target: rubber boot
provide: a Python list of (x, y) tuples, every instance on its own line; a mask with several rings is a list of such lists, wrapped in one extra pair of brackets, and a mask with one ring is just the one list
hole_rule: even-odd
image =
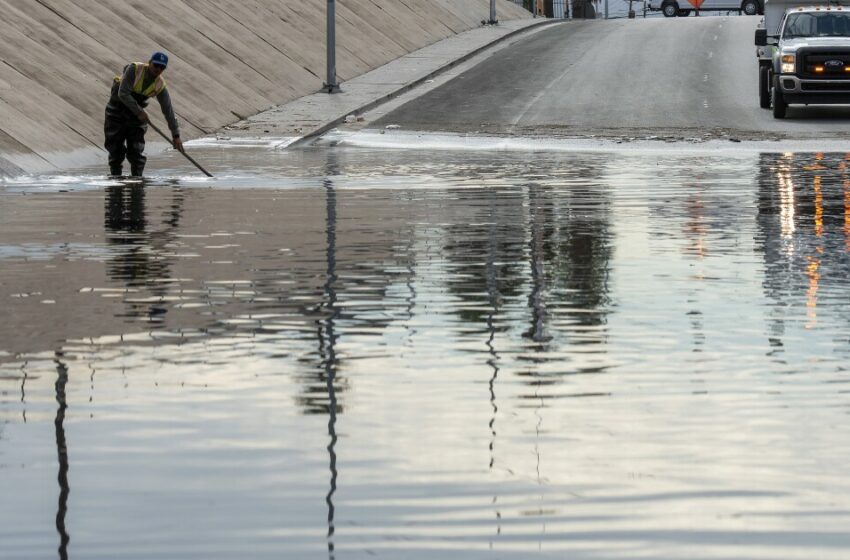
[(142, 177), (144, 169), (144, 165), (131, 165), (131, 176), (134, 177)]
[(121, 165), (116, 166), (112, 165), (114, 166), (110, 166), (110, 176), (115, 177), (119, 177), (121, 176), (123, 172), (122, 167)]

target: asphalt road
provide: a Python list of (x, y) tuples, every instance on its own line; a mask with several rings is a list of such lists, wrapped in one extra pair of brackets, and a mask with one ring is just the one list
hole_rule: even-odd
[(785, 120), (775, 120), (771, 112), (758, 106), (757, 65), (753, 36), (759, 17), (725, 16), (564, 22), (497, 52), (473, 68), (441, 86), (405, 104), (375, 122), (373, 126), (396, 124), (407, 130), (469, 132), (500, 135), (677, 139), (738, 137), (744, 140), (834, 138), (850, 138), (850, 106), (791, 107)]

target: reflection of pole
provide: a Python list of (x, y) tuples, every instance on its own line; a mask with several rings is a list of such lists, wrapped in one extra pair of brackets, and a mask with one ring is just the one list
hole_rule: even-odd
[(56, 520), (56, 528), (60, 538), (60, 545), (58, 551), (60, 560), (67, 560), (68, 556), (67, 551), (70, 538), (66, 530), (65, 521), (68, 498), (70, 492), (68, 478), (68, 459), (67, 446), (64, 428), (65, 411), (67, 407), (66, 402), (66, 387), (68, 379), (68, 368), (61, 360), (63, 354), (57, 350), (54, 360), (57, 370), (57, 379), (55, 385), (56, 400), (58, 404), (55, 420), (55, 434), (59, 465), (58, 480), (60, 490)]
[(329, 314), (325, 322), (325, 331), (327, 335), (327, 350), (324, 361), (324, 365), (329, 404), (329, 411), (328, 432), (330, 440), (327, 449), (329, 454), (330, 488), (326, 498), (328, 509), (328, 530), (327, 534), (329, 559), (334, 559), (334, 547), (333, 538), (335, 533), (333, 496), (336, 490), (337, 474), (335, 446), (337, 442), (336, 426), (337, 402), (334, 381), (335, 381), (336, 365), (335, 347), (337, 336), (334, 330), (339, 311), (336, 307), (336, 300), (335, 283), (337, 279), (335, 270), (336, 266), (335, 258), (336, 218), (336, 196), (331, 180), (325, 180), (326, 195), (327, 221), (326, 225), (327, 243), (327, 273), (325, 287), (327, 302), (326, 306)]
[[(491, 310), (488, 315), (487, 322), (489, 337), (487, 344), (490, 357), (487, 362), (493, 371), (489, 384), (490, 400), (493, 412), (489, 425), (491, 432), (491, 441), (489, 446), (490, 456), (489, 471), (493, 469), (495, 461), (495, 450), (496, 436), (495, 423), (498, 411), (495, 392), (495, 385), (499, 371), (498, 361), (499, 357), (494, 346), (495, 332), (495, 317), (498, 312), (498, 287), (496, 281), (495, 248), (493, 246), (495, 242), (495, 232), (491, 231), (490, 237), (491, 241), (487, 264), (487, 287)], [(501, 535), (501, 512), (497, 508), (495, 512), (497, 523), (497, 535)], [(499, 495), (494, 495), (492, 504), (496, 505)]]
[[(542, 515), (543, 511), (543, 504), (545, 497), (541, 472), (541, 464), (540, 441), (541, 428), (543, 420), (541, 410), (545, 406), (542, 396), (539, 399), (539, 405), (535, 410), (535, 415), (539, 419), (535, 428), (535, 434), (536, 476), (537, 484), (540, 489), (540, 503), (539, 510), (541, 514), (541, 536), (538, 547), (542, 548), (543, 535), (546, 533), (546, 527), (545, 516)], [(535, 383), (535, 396), (539, 398), (539, 390), (543, 380), (538, 379)]]
[(530, 239), (530, 264), (532, 283), (532, 290), (529, 296), (529, 303), (532, 314), (532, 324), (526, 336), (536, 342), (547, 342), (545, 331), (546, 322), (545, 285), (545, 278), (543, 246), (543, 229), (538, 222), (542, 219), (537, 214), (541, 211), (537, 205), (537, 187), (532, 186), (530, 193), (531, 216)]
[(416, 331), (412, 326), (417, 293), (415, 283), (414, 259), (410, 256), (414, 254), (415, 228), (412, 227), (409, 233), (409, 244), (407, 250), (407, 277), (406, 284), (409, 294), (406, 300), (407, 321), (405, 328), (408, 332), (408, 345), (412, 344), (412, 338)]
[[(545, 278), (545, 266), (544, 241), (546, 225), (542, 209), (542, 201), (537, 199), (541, 188), (537, 185), (530, 185), (528, 189), (529, 225), (529, 253), (532, 287), (529, 296), (529, 304), (532, 316), (532, 323), (528, 331), (523, 335), (536, 343), (535, 350), (539, 352), (545, 351), (542, 343), (547, 342), (546, 329), (546, 322), (547, 318), (545, 296), (546, 289)], [(541, 490), (539, 512), (543, 511), (543, 502), (544, 498), (541, 471), (540, 435), (543, 418), (540, 410), (545, 406), (543, 398), (540, 394), (540, 389), (543, 384), (542, 375), (533, 370), (528, 374), (533, 377), (534, 397), (540, 403), (535, 409), (534, 414), (537, 418), (535, 429), (534, 453), (536, 458), (536, 475), (537, 483)], [(542, 546), (542, 535), (546, 530), (546, 524), (543, 520), (540, 546)], [(544, 359), (532, 359), (537, 364)]]
[(327, 34), (326, 38), (327, 60), (327, 79), (323, 86), (324, 91), (328, 93), (335, 93), (340, 92), (340, 88), (337, 82), (336, 72), (335, 51), (335, 0), (327, 0)]
[(26, 367), (28, 362), (25, 361), (21, 367), (22, 375), (21, 392), (22, 414), (23, 422), (26, 423), (27, 422), (26, 415), (26, 404), (25, 395), (26, 397), (25, 385), (28, 378), (28, 373)]

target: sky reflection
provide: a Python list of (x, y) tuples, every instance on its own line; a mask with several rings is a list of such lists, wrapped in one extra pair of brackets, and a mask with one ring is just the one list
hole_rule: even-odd
[(276, 173), (206, 185), (156, 178), (147, 184), (58, 189), (56, 184), (0, 187), (0, 292), (6, 317), (0, 328), (0, 541), (12, 558), (172, 557), (431, 558), (440, 550), (454, 557), (707, 558), (847, 557), (850, 483), (846, 473), (850, 332), (850, 182), (846, 154), (769, 154), (716, 158), (705, 155), (428, 153), (314, 148), (270, 154), (263, 161)]

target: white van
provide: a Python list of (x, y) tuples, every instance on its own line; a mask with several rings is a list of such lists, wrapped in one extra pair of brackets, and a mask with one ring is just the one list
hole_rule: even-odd
[(686, 17), (693, 11), (738, 11), (746, 15), (758, 15), (763, 14), (764, 8), (763, 0), (648, 0), (648, 9), (655, 11), (662, 11), (665, 17)]

